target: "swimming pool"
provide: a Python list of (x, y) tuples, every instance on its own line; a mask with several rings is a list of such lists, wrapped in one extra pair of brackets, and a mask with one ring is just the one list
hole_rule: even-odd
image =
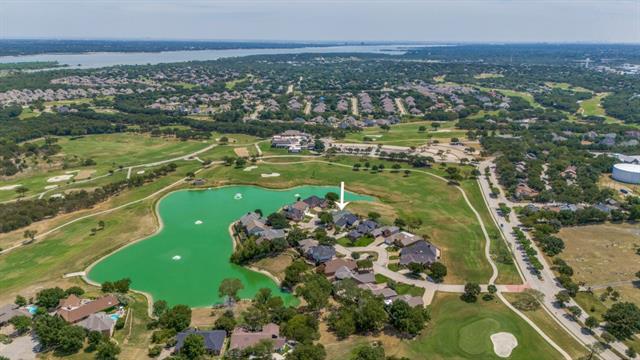
[(37, 310), (38, 307), (35, 305), (29, 305), (28, 304), (27, 309), (30, 314), (35, 314)]

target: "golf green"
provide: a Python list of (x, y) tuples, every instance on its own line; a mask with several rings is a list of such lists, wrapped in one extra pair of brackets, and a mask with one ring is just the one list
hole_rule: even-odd
[[(195, 308), (223, 302), (217, 293), (218, 286), (224, 278), (239, 278), (245, 287), (240, 293), (241, 298), (252, 298), (260, 288), (269, 288), (276, 294), (282, 296), (286, 303), (293, 304), (298, 301), (292, 295), (282, 292), (274, 281), (263, 274), (230, 263), (229, 258), (233, 251), (232, 242), (228, 231), (229, 225), (248, 212), (259, 208), (266, 215), (297, 199), (315, 195), (322, 197), (329, 191), (339, 192), (338, 187), (304, 186), (281, 191), (249, 186), (230, 186), (216, 189), (172, 192), (159, 202), (158, 210), (163, 226), (160, 232), (148, 238), (121, 249), (95, 264), (88, 275), (91, 280), (99, 283), (125, 278), (132, 279), (132, 289), (143, 291), (152, 295), (155, 300), (163, 299), (170, 304), (185, 304)], [(344, 200), (372, 200), (372, 198), (346, 192)]]

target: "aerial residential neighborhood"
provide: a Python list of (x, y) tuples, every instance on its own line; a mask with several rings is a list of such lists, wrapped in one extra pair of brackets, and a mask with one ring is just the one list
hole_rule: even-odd
[(637, 360), (640, 342), (640, 43), (638, 1), (412, 1), (398, 2), (328, 1), (84, 1), (53, 0), (36, 2), (0, 1), (0, 343), (0, 360), (165, 360), (401, 360), (488, 359)]

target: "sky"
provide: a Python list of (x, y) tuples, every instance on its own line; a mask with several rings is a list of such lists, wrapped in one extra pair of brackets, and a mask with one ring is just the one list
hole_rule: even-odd
[(149, 39), (254, 40), (339, 41), (409, 41), (442, 42), (629, 42), (640, 43), (640, 0), (383, 0), (132, 0), (0, 0), (0, 38)]

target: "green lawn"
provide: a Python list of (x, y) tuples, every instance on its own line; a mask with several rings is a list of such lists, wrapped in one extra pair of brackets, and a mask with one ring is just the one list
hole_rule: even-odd
[[(191, 141), (181, 141), (170, 138), (152, 137), (145, 135), (129, 133), (120, 133), (116, 134), (90, 135), (73, 140), (69, 137), (60, 137), (58, 143), (62, 148), (59, 153), (51, 157), (52, 162), (48, 164), (41, 160), (37, 164), (33, 164), (33, 160), (27, 160), (33, 166), (28, 170), (3, 181), (3, 185), (21, 184), (30, 190), (24, 195), (28, 196), (44, 191), (46, 186), (57, 185), (65, 185), (66, 181), (54, 183), (46, 182), (49, 178), (65, 174), (71, 171), (94, 171), (91, 177), (96, 177), (107, 174), (109, 170), (128, 166), (154, 162), (181, 156), (191, 153), (208, 146), (211, 142)], [(18, 197), (16, 192), (11, 190), (0, 191), (0, 201), (4, 201)], [(86, 159), (93, 159), (97, 165), (87, 166), (81, 166), (80, 162)], [(71, 164), (64, 168), (64, 163)]]
[[(527, 311), (523, 312), (526, 316), (536, 324), (540, 329), (573, 358), (578, 358), (587, 355), (587, 350), (565, 330), (543, 309), (539, 309), (534, 311)], [(511, 293), (503, 293), (507, 300), (512, 303), (517, 300), (517, 294)]]
[(431, 307), (431, 320), (426, 330), (416, 339), (408, 343), (410, 358), (423, 358), (428, 354), (428, 359), (501, 359), (494, 354), (490, 335), (499, 332), (508, 332), (514, 335), (518, 341), (518, 345), (511, 354), (510, 359), (562, 359), (561, 355), (553, 348), (523, 320), (510, 310), (497, 299), (487, 302), (479, 299), (477, 303), (469, 304), (460, 300), (458, 295), (437, 293)]
[(353, 242), (348, 238), (344, 237), (337, 240), (337, 243), (343, 246), (348, 247), (363, 247), (367, 246), (373, 242), (375, 240), (371, 237), (362, 237), (358, 239), (357, 239)]
[[(45, 239), (37, 240), (34, 244), (20, 248), (0, 257), (0, 300), (7, 300), (26, 288), (30, 289), (44, 284), (51, 285), (61, 281), (62, 275), (69, 272), (82, 271), (90, 264), (104, 255), (128, 243), (155, 232), (156, 226), (152, 209), (156, 198), (143, 201), (119, 210), (99, 216), (78, 221), (50, 235)], [(183, 162), (176, 172), (138, 188), (127, 191), (84, 213), (94, 213), (102, 209), (110, 208), (143, 198), (174, 182), (183, 177), (186, 172), (194, 170), (197, 164)], [(0, 234), (0, 244), (6, 245), (11, 239), (13, 243), (21, 240), (21, 230), (14, 233)], [(50, 229), (69, 221), (68, 217), (62, 216), (49, 221), (49, 226), (45, 229)], [(106, 223), (105, 229), (92, 236), (90, 230), (101, 220)], [(36, 223), (29, 228), (37, 227), (41, 223)]]
[[(379, 144), (403, 146), (415, 146), (427, 143), (429, 139), (449, 139), (453, 137), (464, 138), (467, 131), (455, 129), (454, 122), (441, 122), (437, 132), (430, 126), (432, 122), (428, 121), (411, 122), (403, 123), (391, 126), (390, 130), (386, 131), (376, 126), (363, 129), (361, 132), (348, 133), (344, 141), (349, 142), (358, 142), (369, 141), (373, 144)], [(423, 125), (427, 130), (420, 133), (419, 128)]]

